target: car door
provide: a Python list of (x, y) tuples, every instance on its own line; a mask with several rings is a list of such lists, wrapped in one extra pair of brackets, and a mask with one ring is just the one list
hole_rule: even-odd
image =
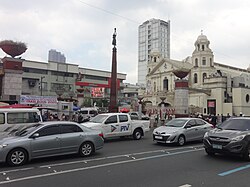
[(39, 134), (38, 137), (34, 138), (32, 138), (31, 143), (31, 153), (33, 158), (36, 157), (40, 157), (52, 155), (60, 154), (60, 132), (59, 125), (50, 125), (42, 128), (35, 132), (34, 133), (33, 135), (37, 133)]
[(199, 139), (197, 140), (202, 140), (204, 136), (204, 135), (207, 131), (211, 129), (212, 126), (206, 123), (204, 120), (200, 119), (196, 119), (197, 126), (198, 130), (199, 133), (197, 138)]
[(186, 124), (184, 128), (185, 130), (184, 129), (184, 134), (186, 138), (186, 141), (192, 141), (196, 139), (197, 135), (196, 123), (194, 119), (190, 119), (192, 120), (189, 120)]
[(110, 137), (119, 136), (119, 130), (120, 130), (118, 121), (117, 116), (118, 115), (112, 115), (110, 116), (106, 119), (102, 125), (102, 129), (103, 129), (106, 136), (106, 137)]
[(131, 124), (129, 122), (128, 115), (124, 114), (119, 114), (118, 116), (119, 120), (119, 124), (120, 132), (119, 130), (120, 135), (124, 136), (129, 135), (131, 134), (132, 128)]
[(84, 138), (84, 133), (82, 129), (80, 127), (75, 124), (62, 124), (60, 125), (61, 133), (61, 142), (60, 140), (61, 151), (63, 154), (70, 153), (77, 153), (82, 142), (83, 142)]

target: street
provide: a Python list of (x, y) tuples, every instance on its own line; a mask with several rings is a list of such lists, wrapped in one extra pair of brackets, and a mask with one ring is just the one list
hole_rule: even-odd
[(238, 157), (217, 155), (212, 158), (206, 155), (201, 142), (196, 142), (190, 143), (182, 147), (175, 145), (167, 145), (157, 144), (152, 141), (152, 129), (142, 140), (136, 141), (131, 138), (114, 139), (106, 141), (104, 148), (98, 151), (90, 157), (82, 158), (76, 155), (65, 156), (53, 158), (40, 159), (34, 160), (24, 166), (18, 167), (9, 167), (4, 164), (0, 164), (0, 186), (12, 187), (29, 186), (43, 187), (68, 186), (72, 187), (79, 186), (124, 186), (135, 187), (155, 186), (181, 187), (198, 186), (239, 186), (249, 186), (249, 176), (250, 164), (242, 160)]

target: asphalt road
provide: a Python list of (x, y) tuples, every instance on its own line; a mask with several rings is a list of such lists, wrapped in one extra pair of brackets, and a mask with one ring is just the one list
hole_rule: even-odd
[(129, 138), (119, 139), (113, 139), (106, 142), (104, 148), (100, 150), (90, 157), (84, 158), (73, 155), (35, 160), (21, 167), (14, 168), (4, 165), (0, 165), (0, 186), (13, 187), (54, 187), (58, 186), (63, 187), (103, 186), (112, 187), (134, 187), (160, 186), (175, 187), (197, 187), (202, 186), (221, 187), (219, 186), (233, 187), (250, 186), (250, 163), (242, 161), (239, 157), (223, 156), (219, 155), (214, 157), (210, 157), (205, 154), (202, 144), (199, 142), (190, 143), (182, 147), (174, 145), (159, 145), (153, 142), (149, 132), (142, 140), (136, 141)]

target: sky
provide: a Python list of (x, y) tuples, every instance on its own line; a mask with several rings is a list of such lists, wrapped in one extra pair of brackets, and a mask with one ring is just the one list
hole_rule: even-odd
[[(145, 21), (153, 18), (167, 21), (170, 20), (170, 53), (171, 59), (182, 60), (191, 55), (194, 50), (194, 44), (202, 29), (204, 34), (210, 41), (210, 47), (214, 54), (214, 58), (215, 62), (245, 69), (249, 67), (250, 63), (250, 23), (248, 19), (250, 16), (250, 0), (133, 0), (44, 0), (40, 1), (28, 0), (0, 0), (0, 40), (11, 40), (24, 42), (28, 45), (28, 49), (21, 57), (28, 60), (48, 62), (48, 50), (54, 49), (63, 53), (66, 57), (66, 63), (78, 64), (81, 67), (109, 71), (111, 71), (112, 47), (112, 37), (115, 27), (117, 30), (117, 72), (127, 74), (126, 83), (137, 83), (138, 49), (138, 27)], [(6, 55), (1, 49), (0, 54), (0, 58)]]

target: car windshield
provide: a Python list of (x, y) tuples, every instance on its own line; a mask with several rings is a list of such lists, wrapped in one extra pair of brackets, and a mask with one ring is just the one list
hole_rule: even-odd
[(188, 120), (182, 119), (174, 119), (170, 121), (165, 124), (165, 126), (170, 127), (183, 127), (184, 125), (187, 121)]
[(108, 116), (109, 115), (98, 115), (96, 116), (89, 121), (91, 122), (98, 123), (102, 123)]
[(25, 136), (30, 133), (37, 129), (37, 127), (38, 127), (42, 124), (37, 123), (39, 124), (30, 125), (32, 126), (25, 127), (15, 132), (15, 136)]
[(242, 131), (246, 131), (250, 130), (250, 120), (248, 119), (230, 119), (224, 122), (220, 125), (217, 127), (224, 130), (231, 130)]

